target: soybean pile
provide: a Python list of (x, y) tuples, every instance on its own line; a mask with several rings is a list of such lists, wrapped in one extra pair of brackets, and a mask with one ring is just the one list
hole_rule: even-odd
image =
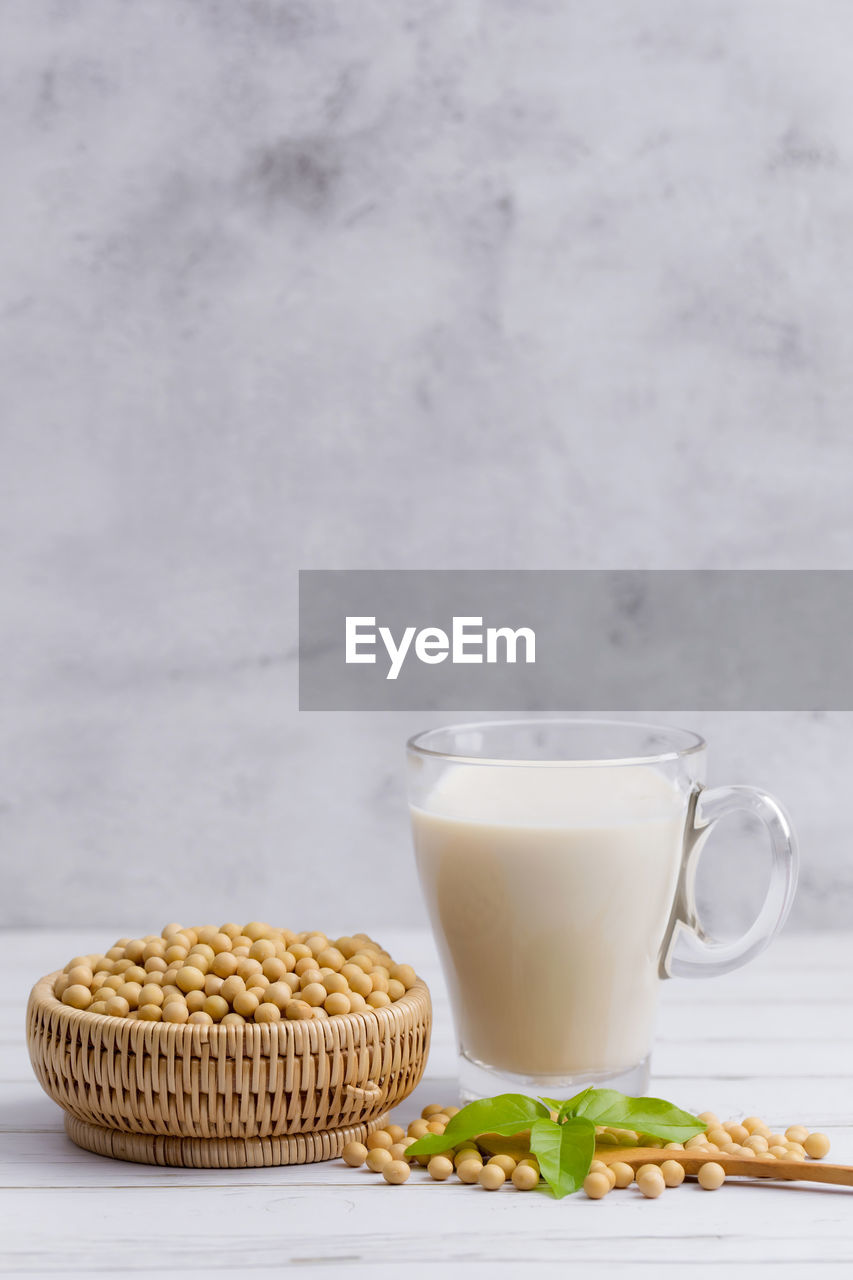
[[(454, 1177), (459, 1185), (475, 1184), (487, 1191), (497, 1191), (507, 1184), (520, 1191), (531, 1191), (542, 1185), (538, 1161), (532, 1154), (493, 1153), (481, 1140), (471, 1139), (434, 1156), (409, 1158), (406, 1150), (426, 1134), (443, 1134), (448, 1122), (461, 1108), (430, 1103), (406, 1129), (392, 1123), (371, 1133), (364, 1143), (351, 1142), (343, 1149), (343, 1161), (352, 1168), (366, 1167), (392, 1185), (401, 1185), (409, 1179), (413, 1163), (425, 1169), (432, 1180), (444, 1182)], [(608, 1148), (634, 1145), (683, 1152), (729, 1155), (766, 1160), (794, 1160), (821, 1159), (830, 1151), (828, 1136), (796, 1124), (776, 1132), (758, 1116), (724, 1122), (708, 1110), (697, 1117), (708, 1127), (686, 1143), (664, 1142), (630, 1131), (599, 1127), (596, 1134), (596, 1150), (600, 1155)], [(623, 1161), (593, 1159), (582, 1187), (588, 1199), (601, 1200), (612, 1190), (634, 1187), (646, 1198), (655, 1199), (667, 1189), (679, 1186), (685, 1181), (685, 1168), (674, 1158), (661, 1163), (641, 1165), (636, 1171)], [(699, 1168), (695, 1179), (704, 1190), (717, 1190), (727, 1178), (723, 1165), (710, 1160)]]
[(229, 922), (217, 927), (208, 925), (189, 928), (171, 922), (157, 935), (120, 939), (103, 955), (96, 954), (74, 957), (54, 981), (54, 994), (66, 1007), (122, 1019), (174, 1023), (237, 1025), (326, 1018), (383, 1009), (401, 999), (417, 980), (413, 967), (398, 963), (365, 932), (331, 939), (319, 931), (295, 932), (254, 920), (242, 926)]

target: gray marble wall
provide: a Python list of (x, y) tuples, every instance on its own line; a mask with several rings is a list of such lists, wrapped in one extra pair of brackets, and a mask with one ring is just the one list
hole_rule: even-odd
[[(852, 567), (853, 272), (853, 6), (842, 0), (460, 0), (9, 0), (0, 6), (0, 235), (2, 450), (0, 477), (0, 825), (3, 924), (268, 916), (287, 922), (423, 920), (411, 864), (402, 791), (402, 742), (421, 717), (298, 714), (295, 694), (296, 572), (299, 567)], [(788, 802), (801, 833), (805, 870), (794, 925), (850, 924), (853, 882), (846, 800), (853, 768), (853, 715), (690, 715), (678, 718), (711, 734), (715, 780), (751, 780), (774, 789)], [(757, 877), (743, 881), (733, 842), (708, 877), (736, 922), (748, 912)]]

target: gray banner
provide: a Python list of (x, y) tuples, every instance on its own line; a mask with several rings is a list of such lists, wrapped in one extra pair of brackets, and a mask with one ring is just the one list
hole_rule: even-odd
[(301, 710), (599, 710), (853, 710), (853, 571), (318, 571), (300, 572), (299, 688)]

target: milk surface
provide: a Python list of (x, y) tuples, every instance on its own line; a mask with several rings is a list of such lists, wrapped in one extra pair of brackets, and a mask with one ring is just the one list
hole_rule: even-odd
[(411, 809), (418, 867), (447, 975), (462, 1050), (471, 1060), (525, 1077), (620, 1073), (643, 1061), (651, 1048), (658, 983), (658, 958), (675, 891), (681, 857), (688, 797), (651, 766), (482, 765), (451, 765), (420, 806)]

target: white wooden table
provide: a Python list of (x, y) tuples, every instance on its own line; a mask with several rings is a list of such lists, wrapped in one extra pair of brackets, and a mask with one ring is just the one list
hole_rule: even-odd
[[(651, 1202), (632, 1191), (614, 1193), (599, 1203), (578, 1195), (556, 1203), (545, 1195), (435, 1183), (417, 1168), (405, 1187), (393, 1188), (365, 1170), (349, 1170), (340, 1162), (268, 1170), (220, 1171), (173, 1170), (111, 1161), (76, 1149), (65, 1136), (59, 1109), (42, 1093), (32, 1074), (24, 1042), (24, 1008), (30, 983), (74, 954), (110, 945), (114, 939), (96, 930), (63, 934), (8, 933), (0, 935), (3, 951), (0, 1017), (0, 1269), (11, 1275), (121, 1275), (188, 1278), (203, 1272), (272, 1273), (288, 1268), (317, 1280), (342, 1276), (513, 1276), (535, 1263), (538, 1275), (564, 1277), (572, 1263), (597, 1276), (679, 1276), (688, 1265), (709, 1276), (728, 1263), (734, 1280), (782, 1276), (845, 1277), (853, 1276), (853, 1190), (795, 1184), (731, 1183), (711, 1195), (692, 1182)], [(785, 937), (749, 969), (719, 980), (665, 983), (651, 1091), (694, 1111), (709, 1108), (726, 1117), (757, 1113), (776, 1126), (798, 1122), (830, 1133), (834, 1159), (853, 1164), (853, 944), (848, 936)], [(452, 1028), (432, 942), (424, 933), (376, 932), (395, 954), (417, 966), (434, 993), (435, 1027), (427, 1078), (396, 1116), (405, 1124), (429, 1101), (454, 1101)]]

